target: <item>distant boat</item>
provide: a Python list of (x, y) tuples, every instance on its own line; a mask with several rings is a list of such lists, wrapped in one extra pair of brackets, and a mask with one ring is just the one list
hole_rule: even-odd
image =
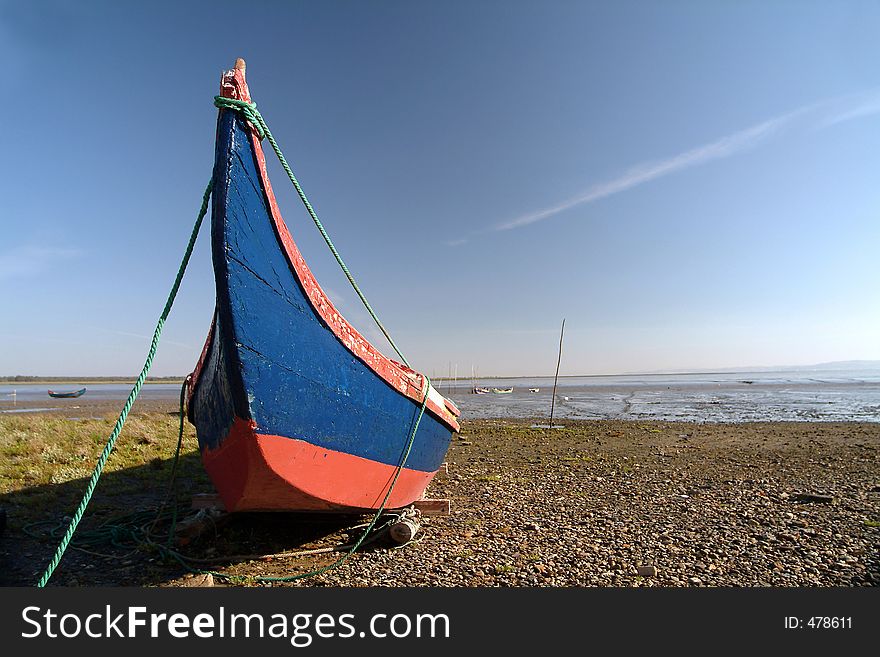
[(472, 390), (473, 395), (474, 394), (486, 394), (491, 392), (492, 391), (488, 388), (482, 387), (478, 387), (474, 386)]
[(529, 391), (533, 393), (536, 393), (540, 391), (540, 388), (529, 388)]
[[(340, 315), (309, 269), (280, 214), (269, 181), (260, 135), (241, 113), (223, 107), (219, 113), (216, 135), (211, 238), (216, 291), (214, 318), (201, 356), (191, 377), (187, 418), (196, 428), (203, 463), (227, 511), (261, 510), (358, 512), (379, 509), (387, 496), (387, 508), (405, 507), (420, 499), (446, 458), (452, 435), (459, 430), (457, 406), (439, 393), (426, 376), (384, 356)], [(250, 103), (243, 60), (221, 78), (221, 97)], [(429, 288), (425, 292), (439, 313), (446, 307)]]
[(508, 394), (513, 392), (513, 387), (508, 387), (510, 388), (493, 388), (493, 392), (499, 394)]
[(70, 392), (56, 392), (52, 390), (48, 390), (49, 396), (55, 398), (76, 398), (82, 396), (86, 391), (86, 387)]

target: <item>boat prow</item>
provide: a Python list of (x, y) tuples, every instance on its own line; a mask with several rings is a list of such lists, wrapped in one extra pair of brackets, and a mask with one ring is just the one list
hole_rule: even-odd
[[(252, 125), (238, 112), (221, 108), (218, 120), (212, 200), (212, 249), (216, 288), (215, 312), (208, 338), (191, 380), (187, 415), (196, 428), (203, 462), (227, 510), (363, 511), (378, 509), (390, 489), (387, 507), (402, 507), (419, 499), (443, 462), (453, 433), (459, 430), (459, 410), (431, 385), (424, 375), (384, 356), (341, 316), (311, 273), (281, 216), (268, 176), (260, 138)], [(237, 100), (250, 101), (242, 63), (221, 77), (221, 96)]]

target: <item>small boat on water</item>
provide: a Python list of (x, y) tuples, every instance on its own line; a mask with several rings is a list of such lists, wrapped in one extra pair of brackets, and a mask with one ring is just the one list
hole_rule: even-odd
[(509, 394), (513, 392), (513, 387), (508, 387), (510, 388), (493, 388), (493, 392), (497, 394)]
[[(378, 509), (391, 489), (386, 508), (400, 508), (419, 500), (446, 457), (453, 433), (459, 430), (457, 406), (434, 389), (426, 376), (384, 356), (339, 313), (310, 270), (282, 218), (267, 173), (266, 161), (258, 131), (240, 112), (223, 107), (218, 115), (212, 199), (211, 232), (216, 301), (212, 323), (200, 358), (189, 380), (187, 415), (196, 430), (203, 463), (227, 511), (262, 510), (363, 512)], [(221, 77), (220, 96), (251, 103), (242, 59)], [(437, 295), (438, 313), (448, 301)]]
[(475, 387), (471, 390), (473, 394), (487, 394), (491, 392), (492, 391), (488, 388), (482, 387)]
[(57, 392), (52, 390), (48, 390), (48, 396), (55, 398), (76, 398), (81, 396), (87, 391), (86, 387), (70, 392)]
[(540, 390), (540, 388), (536, 388), (529, 388), (529, 391), (532, 393), (538, 393)]

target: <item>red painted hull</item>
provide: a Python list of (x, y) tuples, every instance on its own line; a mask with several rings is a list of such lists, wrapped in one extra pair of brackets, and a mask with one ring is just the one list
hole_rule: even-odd
[[(202, 451), (203, 463), (212, 480), (225, 482), (218, 490), (227, 511), (262, 511), (295, 509), (299, 511), (354, 511), (375, 509), (379, 507), (393, 481), (396, 467), (316, 446), (302, 440), (257, 433), (253, 424), (237, 417), (219, 449)], [(434, 474), (404, 468), (400, 473), (386, 507), (395, 508), (405, 506), (420, 498)]]

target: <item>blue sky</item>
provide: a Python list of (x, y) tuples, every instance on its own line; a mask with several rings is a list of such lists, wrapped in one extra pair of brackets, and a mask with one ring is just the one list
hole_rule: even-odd
[[(873, 2), (293, 2), (211, 3), (0, 2), (0, 55), (4, 61), (2, 191), (0, 215), (0, 375), (133, 375), (139, 372), (212, 167), (216, 111), (212, 104), (221, 71), (244, 56), (252, 94), (341, 254), (410, 363), (429, 374), (552, 375), (561, 320), (567, 318), (563, 375), (880, 359), (880, 265), (876, 254), (880, 238), (880, 4)], [(208, 327), (215, 297), (207, 235), (201, 235), (151, 374), (176, 375), (192, 371)], [(319, 280), (348, 319), (389, 354), (275, 162), (269, 169), (286, 222)]]

